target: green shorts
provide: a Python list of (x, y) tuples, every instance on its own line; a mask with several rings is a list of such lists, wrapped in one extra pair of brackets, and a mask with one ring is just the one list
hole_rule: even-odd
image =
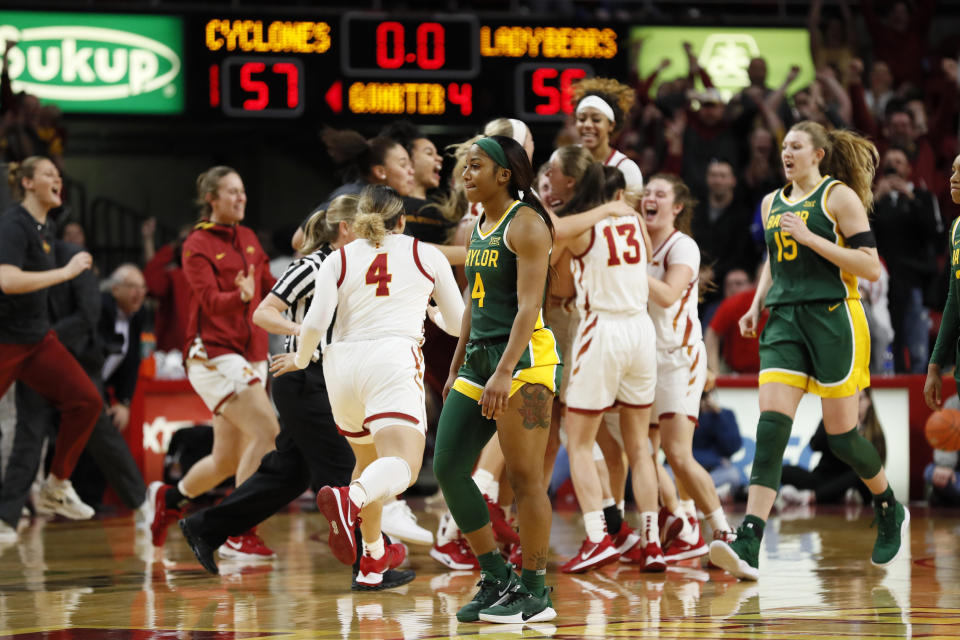
[(870, 335), (863, 308), (859, 299), (847, 299), (838, 301), (773, 306), (759, 341), (760, 368), (759, 383), (777, 382), (800, 388), (823, 397), (847, 397), (869, 386)]
[[(513, 381), (511, 385), (510, 397), (525, 384), (542, 384), (555, 394), (559, 388), (563, 367), (554, 334), (547, 326), (534, 332), (528, 345), (514, 369)], [(457, 379), (453, 385), (454, 389), (475, 400), (480, 401), (485, 383), (493, 374), (506, 348), (508, 339), (505, 335), (502, 340), (489, 340), (467, 343), (464, 363), (459, 370)]]

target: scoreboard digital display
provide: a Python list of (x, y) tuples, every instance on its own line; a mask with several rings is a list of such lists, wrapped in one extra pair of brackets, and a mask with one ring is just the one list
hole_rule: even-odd
[(422, 123), (462, 123), (464, 119), (481, 120), (502, 116), (516, 116), (532, 122), (561, 120), (571, 112), (571, 87), (578, 79), (598, 75), (625, 79), (627, 72), (626, 32), (605, 26), (551, 24), (487, 19), (481, 16), (432, 14), (404, 15), (354, 12), (327, 16), (188, 16), (185, 20), (185, 63), (189, 115), (206, 118), (307, 118), (329, 121), (401, 117)]

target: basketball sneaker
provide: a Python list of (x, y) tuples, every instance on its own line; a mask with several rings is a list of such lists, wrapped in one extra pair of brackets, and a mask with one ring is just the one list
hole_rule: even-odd
[(609, 535), (605, 534), (600, 542), (591, 542), (588, 538), (584, 540), (577, 554), (561, 566), (561, 572), (566, 573), (581, 573), (616, 561), (620, 555)]
[(56, 478), (51, 474), (43, 484), (38, 495), (38, 510), (52, 512), (73, 520), (83, 520), (90, 519), (95, 513), (94, 509), (84, 503), (76, 493), (69, 479), (64, 480)]
[(417, 524), (417, 518), (413, 513), (406, 501), (397, 499), (384, 504), (381, 517), (381, 531), (396, 539), (413, 544), (432, 545), (434, 541), (433, 534)]
[(519, 544), (520, 540), (518, 533), (514, 529), (507, 521), (504, 511), (500, 505), (494, 502), (484, 493), (484, 499), (487, 505), (494, 534), (497, 542), (504, 543)]
[(710, 544), (709, 553), (710, 561), (718, 567), (725, 570), (740, 579), (756, 581), (759, 577), (759, 571), (758, 567), (760, 542), (751, 526), (741, 525), (735, 533), (735, 540), (729, 542), (725, 539), (716, 539)]
[(193, 528), (188, 521), (190, 519), (180, 519), (179, 524), (184, 537), (197, 559), (205, 570), (215, 575), (219, 574), (219, 569), (214, 558), (214, 547), (205, 541)]
[(430, 551), (430, 556), (448, 568), (456, 570), (475, 570), (480, 568), (478, 560), (463, 537), (458, 537), (440, 546), (439, 542), (434, 544)]
[(254, 528), (238, 536), (230, 536), (218, 550), (220, 557), (225, 559), (256, 560), (263, 560), (275, 558), (276, 554), (265, 544)]
[(384, 583), (385, 574), (390, 570), (395, 569), (406, 559), (406, 548), (401, 542), (385, 545), (384, 554), (379, 559), (375, 559), (367, 553), (362, 556), (359, 563), (359, 569), (355, 582), (356, 586), (355, 590), (380, 590), (399, 586), (409, 581), (392, 584)]
[(664, 559), (668, 562), (674, 562), (687, 559), (700, 557), (707, 554), (709, 550), (702, 536), (699, 522), (694, 516), (688, 516), (687, 520), (691, 527), (693, 533), (690, 537), (693, 541), (679, 536), (675, 537), (670, 544), (666, 548)]
[(613, 544), (619, 554), (623, 554), (634, 546), (640, 541), (640, 537), (633, 528), (632, 528), (623, 520), (620, 530), (612, 539)]
[[(660, 545), (654, 541), (643, 546), (641, 550), (642, 554), (642, 558), (640, 562), (642, 566), (641, 571), (653, 573), (666, 571), (666, 560)], [(640, 548), (640, 543), (634, 548)]]
[(908, 535), (910, 517), (909, 510), (896, 500), (891, 501), (874, 501), (875, 517), (871, 525), (876, 524), (878, 528), (876, 540), (872, 551), (871, 562), (875, 566), (884, 567), (892, 563), (900, 553), (903, 547), (903, 538)]
[(507, 578), (498, 580), (493, 574), (481, 570), (481, 577), (477, 585), (479, 589), (472, 600), (457, 611), (457, 619), (461, 622), (476, 622), (480, 620), (480, 612), (502, 601), (514, 587), (520, 585), (519, 577), (513, 570), (513, 565), (507, 564)]
[(181, 518), (183, 514), (182, 509), (174, 508), (168, 508), (166, 502), (166, 492), (174, 487), (159, 481), (153, 481), (148, 488), (148, 496), (153, 500), (154, 508), (154, 515), (150, 525), (152, 544), (156, 547), (162, 547), (165, 543), (169, 526)]
[(550, 597), (551, 587), (546, 587), (541, 595), (537, 596), (529, 592), (519, 580), (510, 588), (508, 593), (494, 604), (484, 609), (479, 612), (479, 619), (486, 622), (509, 624), (518, 624), (544, 622), (554, 619), (557, 615), (552, 605), (552, 601)]
[(329, 522), (330, 528), (328, 543), (335, 557), (344, 564), (351, 565), (355, 562), (357, 553), (357, 541), (355, 535), (354, 528), (360, 521), (358, 514), (361, 508), (349, 498), (349, 488), (324, 486), (317, 494), (317, 504), (320, 511)]
[(660, 532), (660, 540), (662, 548), (668, 548), (672, 542), (681, 532), (683, 528), (683, 520), (669, 511), (666, 507), (661, 507), (658, 514), (658, 524)]

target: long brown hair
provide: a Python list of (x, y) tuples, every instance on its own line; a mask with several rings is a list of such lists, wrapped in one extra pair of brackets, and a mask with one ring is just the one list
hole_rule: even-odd
[(871, 211), (873, 204), (872, 184), (879, 161), (879, 154), (875, 145), (867, 139), (848, 130), (840, 129), (829, 131), (819, 124), (811, 121), (801, 121), (790, 128), (807, 133), (811, 138), (814, 149), (824, 149), (824, 156), (819, 165), (821, 174), (833, 176), (848, 185), (858, 196), (867, 212)]
[(210, 203), (207, 199), (208, 195), (216, 196), (219, 187), (219, 183), (222, 178), (232, 173), (239, 175), (236, 170), (228, 166), (221, 165), (212, 167), (199, 175), (196, 181), (197, 191), (197, 198), (195, 202), (200, 208), (200, 215), (201, 219), (206, 219), (212, 214), (212, 207)]
[(50, 159), (43, 156), (34, 155), (26, 158), (20, 162), (9, 162), (7, 166), (8, 176), (8, 184), (15, 198), (18, 202), (22, 202), (26, 195), (22, 182), (23, 178), (33, 179), (35, 174), (36, 169), (40, 162)]
[(693, 237), (691, 225), (694, 212), (698, 202), (690, 189), (678, 176), (668, 173), (658, 173), (645, 182), (648, 184), (654, 180), (661, 179), (671, 184), (674, 192), (674, 202), (682, 205), (682, 210), (677, 216), (674, 221), (674, 227), (687, 235)]

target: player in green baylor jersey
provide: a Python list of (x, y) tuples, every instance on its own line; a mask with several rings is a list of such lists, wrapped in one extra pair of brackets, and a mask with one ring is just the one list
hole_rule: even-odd
[[(960, 217), (951, 224), (948, 240), (949, 260), (946, 267), (948, 271), (948, 294), (937, 338), (928, 367), (928, 373), (924, 388), (925, 401), (931, 409), (938, 410), (942, 403), (941, 390), (942, 386), (941, 367), (951, 362), (955, 365), (954, 376), (960, 386), (960, 351), (957, 344), (960, 337), (960, 223)], [(950, 181), (950, 192), (952, 200), (955, 204), (960, 204), (960, 154), (954, 159)]]
[(760, 339), (759, 418), (746, 514), (734, 541), (716, 540), (710, 546), (710, 561), (742, 579), (757, 580), (759, 548), (765, 524), (780, 487), (783, 456), (798, 404), (807, 390), (821, 396), (823, 424), (832, 452), (851, 467), (873, 493), (878, 531), (870, 561), (877, 566), (889, 566), (903, 549), (902, 536), (908, 529), (909, 511), (895, 499), (876, 448), (858, 432), (859, 391), (869, 385), (869, 333), (856, 285), (859, 277), (875, 280), (880, 276), (880, 263), (866, 211), (872, 204), (871, 186), (878, 159), (877, 149), (867, 140), (846, 130), (827, 131), (820, 125), (806, 120), (793, 126), (784, 139), (781, 157), (788, 185), (763, 198), (762, 209), (768, 254), (751, 308), (739, 321), (744, 337), (755, 337), (760, 308), (766, 303), (771, 312)]
[[(563, 368), (553, 334), (543, 323), (542, 312), (553, 239), (552, 222), (531, 190), (534, 173), (524, 149), (510, 137), (494, 136), (480, 139), (469, 148), (462, 177), (468, 200), (482, 205), (483, 211), (471, 236), (465, 267), (471, 299), (463, 318), (462, 331), (453, 360), (435, 445), (434, 471), (454, 520), (469, 542), (480, 563), (482, 574), (477, 595), (456, 613), (459, 620), (516, 623), (547, 621), (556, 616), (545, 580), (552, 512), (542, 471), (554, 398)], [(497, 433), (517, 501), (523, 562), (520, 578), (504, 561), (495, 542), (484, 497), (470, 476), (482, 448)]]

